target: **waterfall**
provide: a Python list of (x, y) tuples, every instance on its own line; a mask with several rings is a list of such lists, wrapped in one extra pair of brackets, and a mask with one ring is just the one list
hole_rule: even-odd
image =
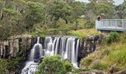
[(37, 37), (37, 42), (33, 47), (31, 50), (30, 54), (29, 59), (26, 63), (25, 67), (23, 69), (21, 74), (35, 74), (35, 72), (38, 68), (38, 63), (39, 65), (40, 60), (43, 56), (44, 55), (43, 52), (44, 52), (42, 46), (39, 42), (40, 37)]
[(53, 56), (55, 51), (55, 45), (57, 38), (54, 38), (53, 42), (52, 43), (52, 49), (50, 53), (51, 56)]
[[(79, 44), (79, 40), (78, 38), (76, 48), (73, 47), (75, 46), (73, 46), (72, 55), (72, 63), (75, 68), (78, 68), (78, 64), (77, 59), (78, 61), (77, 57), (78, 59), (78, 48)], [(75, 44), (75, 42), (73, 42), (73, 45), (76, 45)]]
[(58, 37), (54, 37), (48, 36), (50, 37), (46, 37), (44, 41), (44, 44), (39, 43), (40, 37), (37, 37), (37, 43), (35, 44), (34, 45), (32, 49), (31, 48), (31, 52), (29, 58), (29, 59), (26, 63), (25, 67), (23, 69), (21, 74), (34, 74), (38, 67), (39, 62), (40, 64), (40, 59), (45, 57), (46, 56), (60, 55), (62, 60), (65, 59), (71, 60), (70, 61), (75, 68), (78, 68), (78, 60), (77, 62), (78, 58), (78, 53), (79, 47), (78, 49), (79, 45), (79, 39), (78, 39), (75, 37), (70, 36)]

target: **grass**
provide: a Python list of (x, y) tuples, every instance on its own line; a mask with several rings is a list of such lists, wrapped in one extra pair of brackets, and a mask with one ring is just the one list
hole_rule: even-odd
[(89, 36), (95, 36), (101, 34), (94, 28), (90, 28), (92, 29), (85, 29), (75, 30), (77, 31), (74, 30), (68, 31), (68, 34), (76, 36), (79, 38), (81, 38)]
[[(117, 69), (119, 70), (117, 71), (123, 70), (125, 69), (126, 63), (126, 33), (122, 33), (124, 34), (120, 34), (119, 41), (113, 42), (112, 43), (108, 45), (109, 44), (102, 44), (99, 49), (95, 52), (91, 54), (87, 57), (81, 60), (81, 68), (85, 69), (86, 68), (91, 69), (104, 70), (108, 70), (112, 67), (116, 68)], [(89, 59), (92, 59), (92, 62), (90, 63)], [(85, 63), (87, 63), (88, 61), (89, 63), (85, 65)], [(88, 67), (85, 67), (86, 66)]]

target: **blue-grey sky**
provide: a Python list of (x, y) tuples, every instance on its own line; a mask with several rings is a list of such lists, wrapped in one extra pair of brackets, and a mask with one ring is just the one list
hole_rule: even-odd
[[(113, 0), (115, 1), (115, 5), (117, 5), (122, 4), (124, 0)], [(88, 0), (76, 0), (79, 1), (88, 2)]]

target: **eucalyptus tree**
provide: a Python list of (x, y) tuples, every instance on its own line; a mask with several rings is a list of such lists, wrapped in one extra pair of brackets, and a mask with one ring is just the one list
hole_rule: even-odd
[(71, 17), (73, 12), (73, 7), (67, 4), (65, 4), (65, 5), (62, 9), (62, 16), (60, 16), (64, 19), (62, 20), (65, 20), (66, 24), (69, 24), (67, 23), (71, 21)]
[(1, 25), (0, 29), (1, 27), (0, 31), (1, 29), (0, 38), (1, 39), (8, 37), (10, 35), (15, 33), (16, 34), (20, 31), (19, 27), (21, 26), (19, 25), (18, 24), (18, 19), (19, 21), (22, 16), (20, 12), (16, 9), (16, 7), (15, 3), (16, 5), (15, 1), (10, 1), (4, 0), (1, 8), (1, 16), (0, 25)]
[(28, 29), (28, 30), (33, 28), (34, 25), (41, 22), (43, 19), (44, 13), (43, 15), (44, 9), (44, 8), (43, 4), (38, 2), (28, 1), (27, 4), (27, 8), (25, 13), (26, 17), (25, 16), (26, 29)]
[(95, 15), (94, 11), (93, 11), (97, 3), (96, 4), (97, 0), (89, 0), (89, 2), (86, 6), (86, 14), (85, 15), (87, 20), (92, 22), (93, 20), (94, 22)]
[(54, 22), (53, 21), (54, 25), (54, 29), (55, 28), (57, 27), (57, 23), (59, 19), (62, 15), (63, 11), (62, 10), (64, 6), (65, 3), (61, 0), (54, 0), (53, 5), (51, 11), (51, 13), (49, 14), (51, 14), (53, 18), (52, 18)]
[(111, 18), (112, 16), (111, 15), (113, 14), (114, 10), (114, 1), (112, 0), (99, 0), (97, 5), (96, 6), (94, 11), (96, 15), (101, 15), (105, 17), (103, 18)]
[(105, 17), (103, 18), (110, 18), (111, 17), (111, 13), (114, 12), (114, 1), (112, 0), (88, 0), (91, 2), (87, 4), (87, 15), (90, 21), (94, 21), (95, 18), (96, 20), (96, 16), (101, 15)]
[[(110, 14), (114, 11), (114, 8), (111, 6), (107, 4), (103, 3), (99, 3), (95, 6), (94, 11), (94, 13), (97, 15), (103, 15), (107, 18), (109, 15)], [(110, 17), (109, 16), (109, 18), (110, 18)]]
[(83, 9), (85, 9), (81, 7), (84, 7), (80, 5), (82, 5), (82, 2), (80, 2), (76, 1), (78, 2), (73, 2), (71, 5), (73, 9), (72, 16), (72, 17), (76, 24), (75, 25), (75, 30), (79, 29), (78, 28), (78, 24), (79, 22), (78, 18), (79, 19), (82, 14), (83, 16)]
[[(70, 6), (71, 3), (72, 3), (72, 0), (70, 2), (64, 1), (64, 0), (53, 0), (52, 4), (53, 3), (51, 7), (50, 12), (49, 12), (51, 17), (51, 20), (53, 20), (53, 24), (54, 26), (52, 27), (57, 28), (57, 23), (60, 18), (63, 19), (66, 22), (67, 25), (71, 18), (70, 17), (72, 16), (72, 12), (73, 12), (73, 7)], [(71, 2), (71, 3), (70, 2)], [(69, 3), (70, 3), (70, 4)]]

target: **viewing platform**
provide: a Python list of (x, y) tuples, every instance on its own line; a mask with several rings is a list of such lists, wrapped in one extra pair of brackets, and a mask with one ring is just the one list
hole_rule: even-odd
[(95, 22), (95, 28), (99, 31), (126, 31), (126, 19), (103, 19), (98, 21), (97, 19)]

